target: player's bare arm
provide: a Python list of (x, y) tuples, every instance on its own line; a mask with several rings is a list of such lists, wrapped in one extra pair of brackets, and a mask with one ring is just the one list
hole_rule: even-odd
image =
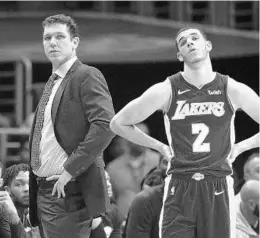
[(164, 110), (169, 103), (171, 96), (171, 88), (170, 84), (167, 80), (164, 82), (159, 83), (152, 86), (147, 90), (139, 97), (130, 102), (121, 110), (115, 115), (110, 124), (111, 130), (120, 136), (125, 138), (134, 143), (144, 146), (149, 147), (158, 151), (167, 157), (168, 149), (166, 149), (166, 145), (142, 132), (142, 131), (135, 126), (137, 124), (143, 121), (151, 115), (158, 110)]
[[(260, 102), (259, 97), (251, 88), (246, 85), (242, 83), (240, 83), (230, 78), (229, 77), (228, 88), (228, 94), (232, 104), (233, 105), (235, 109), (241, 109), (246, 113), (255, 121), (259, 124), (259, 112)], [(257, 133), (257, 134), (249, 138), (238, 143), (234, 146), (234, 151), (235, 155), (233, 155), (234, 158), (245, 151), (254, 148), (259, 147), (259, 133)]]

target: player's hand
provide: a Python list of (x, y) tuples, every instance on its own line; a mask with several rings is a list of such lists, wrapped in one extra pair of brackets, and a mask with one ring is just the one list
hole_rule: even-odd
[(160, 144), (162, 145), (160, 146), (158, 151), (163, 155), (163, 159), (167, 160), (168, 162), (173, 156), (172, 152), (170, 148), (170, 147), (164, 144)]
[(12, 224), (17, 224), (19, 222), (20, 218), (19, 218), (17, 210), (8, 192), (6, 191), (0, 191), (0, 205), (2, 205), (6, 211), (9, 217)]
[(236, 159), (238, 156), (239, 155), (243, 152), (243, 151), (238, 144), (236, 144), (233, 146), (233, 150), (232, 148), (230, 159), (231, 163), (233, 163)]
[(56, 193), (57, 191), (58, 197), (58, 198), (65, 197), (65, 193), (64, 188), (67, 183), (71, 180), (72, 176), (65, 170), (64, 171), (61, 175), (54, 175), (47, 178), (46, 179), (47, 181), (56, 180), (57, 180), (55, 184), (54, 185), (52, 192), (52, 196), (54, 196)]

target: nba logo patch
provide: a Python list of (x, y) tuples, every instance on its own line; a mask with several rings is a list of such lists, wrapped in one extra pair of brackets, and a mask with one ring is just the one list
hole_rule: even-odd
[(170, 195), (174, 195), (175, 193), (175, 187), (173, 186), (170, 191)]

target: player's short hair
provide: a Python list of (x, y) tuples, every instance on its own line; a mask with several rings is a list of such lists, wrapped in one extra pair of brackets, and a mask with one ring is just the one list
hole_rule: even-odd
[(199, 28), (195, 27), (184, 27), (180, 29), (177, 33), (175, 37), (175, 45), (178, 52), (179, 50), (177, 41), (177, 37), (180, 36), (178, 35), (185, 31), (190, 29), (194, 29), (199, 31), (205, 40), (207, 40), (207, 36), (205, 32)]
[(9, 167), (5, 167), (3, 171), (3, 186), (10, 186), (12, 182), (18, 174), (19, 172), (23, 171), (25, 172), (30, 170), (30, 166), (28, 164), (22, 163), (18, 163), (20, 164), (14, 164)]
[(256, 153), (251, 154), (245, 163), (243, 169), (244, 174), (244, 178), (248, 176), (250, 176), (251, 172), (252, 167), (251, 169), (250, 164), (250, 163), (253, 159), (258, 158), (259, 158), (259, 152), (254, 152)]
[(68, 28), (71, 36), (71, 38), (78, 37), (79, 37), (79, 30), (77, 25), (74, 19), (71, 17), (67, 15), (63, 14), (58, 14), (56, 15), (50, 16), (46, 18), (45, 19), (42, 23), (43, 30), (47, 25), (58, 24), (63, 24), (67, 25)]
[(143, 185), (145, 184), (151, 187), (158, 186), (158, 185), (162, 185), (164, 184), (164, 180), (166, 176), (166, 171), (158, 168), (153, 168), (153, 169), (148, 172), (148, 173), (142, 181), (141, 183), (141, 187), (145, 186)]

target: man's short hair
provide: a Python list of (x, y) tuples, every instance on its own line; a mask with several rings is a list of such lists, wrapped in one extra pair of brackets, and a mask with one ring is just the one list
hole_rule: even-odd
[(166, 176), (166, 171), (158, 168), (153, 168), (153, 169), (148, 172), (148, 173), (142, 181), (141, 184), (141, 188), (145, 184), (151, 187), (158, 186), (158, 185), (162, 185), (164, 184), (164, 180)]
[(199, 28), (195, 27), (184, 27), (180, 29), (177, 33), (175, 37), (175, 45), (178, 52), (179, 50), (177, 41), (177, 37), (180, 36), (178, 35), (185, 31), (190, 29), (194, 29), (199, 31), (205, 40), (207, 40), (207, 36), (205, 32)]
[(26, 172), (30, 170), (30, 166), (28, 164), (22, 163), (18, 163), (20, 164), (14, 164), (9, 167), (5, 167), (3, 171), (3, 176), (2, 174), (3, 180), (3, 185), (6, 186), (10, 186), (12, 182), (18, 174), (18, 173), (22, 171)]
[(63, 24), (67, 25), (68, 28), (71, 36), (71, 38), (78, 37), (79, 37), (79, 32), (78, 27), (74, 19), (71, 17), (67, 15), (63, 14), (58, 14), (56, 15), (50, 16), (46, 18), (45, 19), (42, 23), (43, 30), (47, 25), (58, 24)]
[(256, 153), (252, 153), (249, 157), (245, 163), (243, 169), (244, 177), (245, 179), (245, 175), (247, 176), (251, 174), (251, 169), (253, 169), (249, 166), (251, 161), (256, 158), (259, 158), (259, 152), (254, 152)]

